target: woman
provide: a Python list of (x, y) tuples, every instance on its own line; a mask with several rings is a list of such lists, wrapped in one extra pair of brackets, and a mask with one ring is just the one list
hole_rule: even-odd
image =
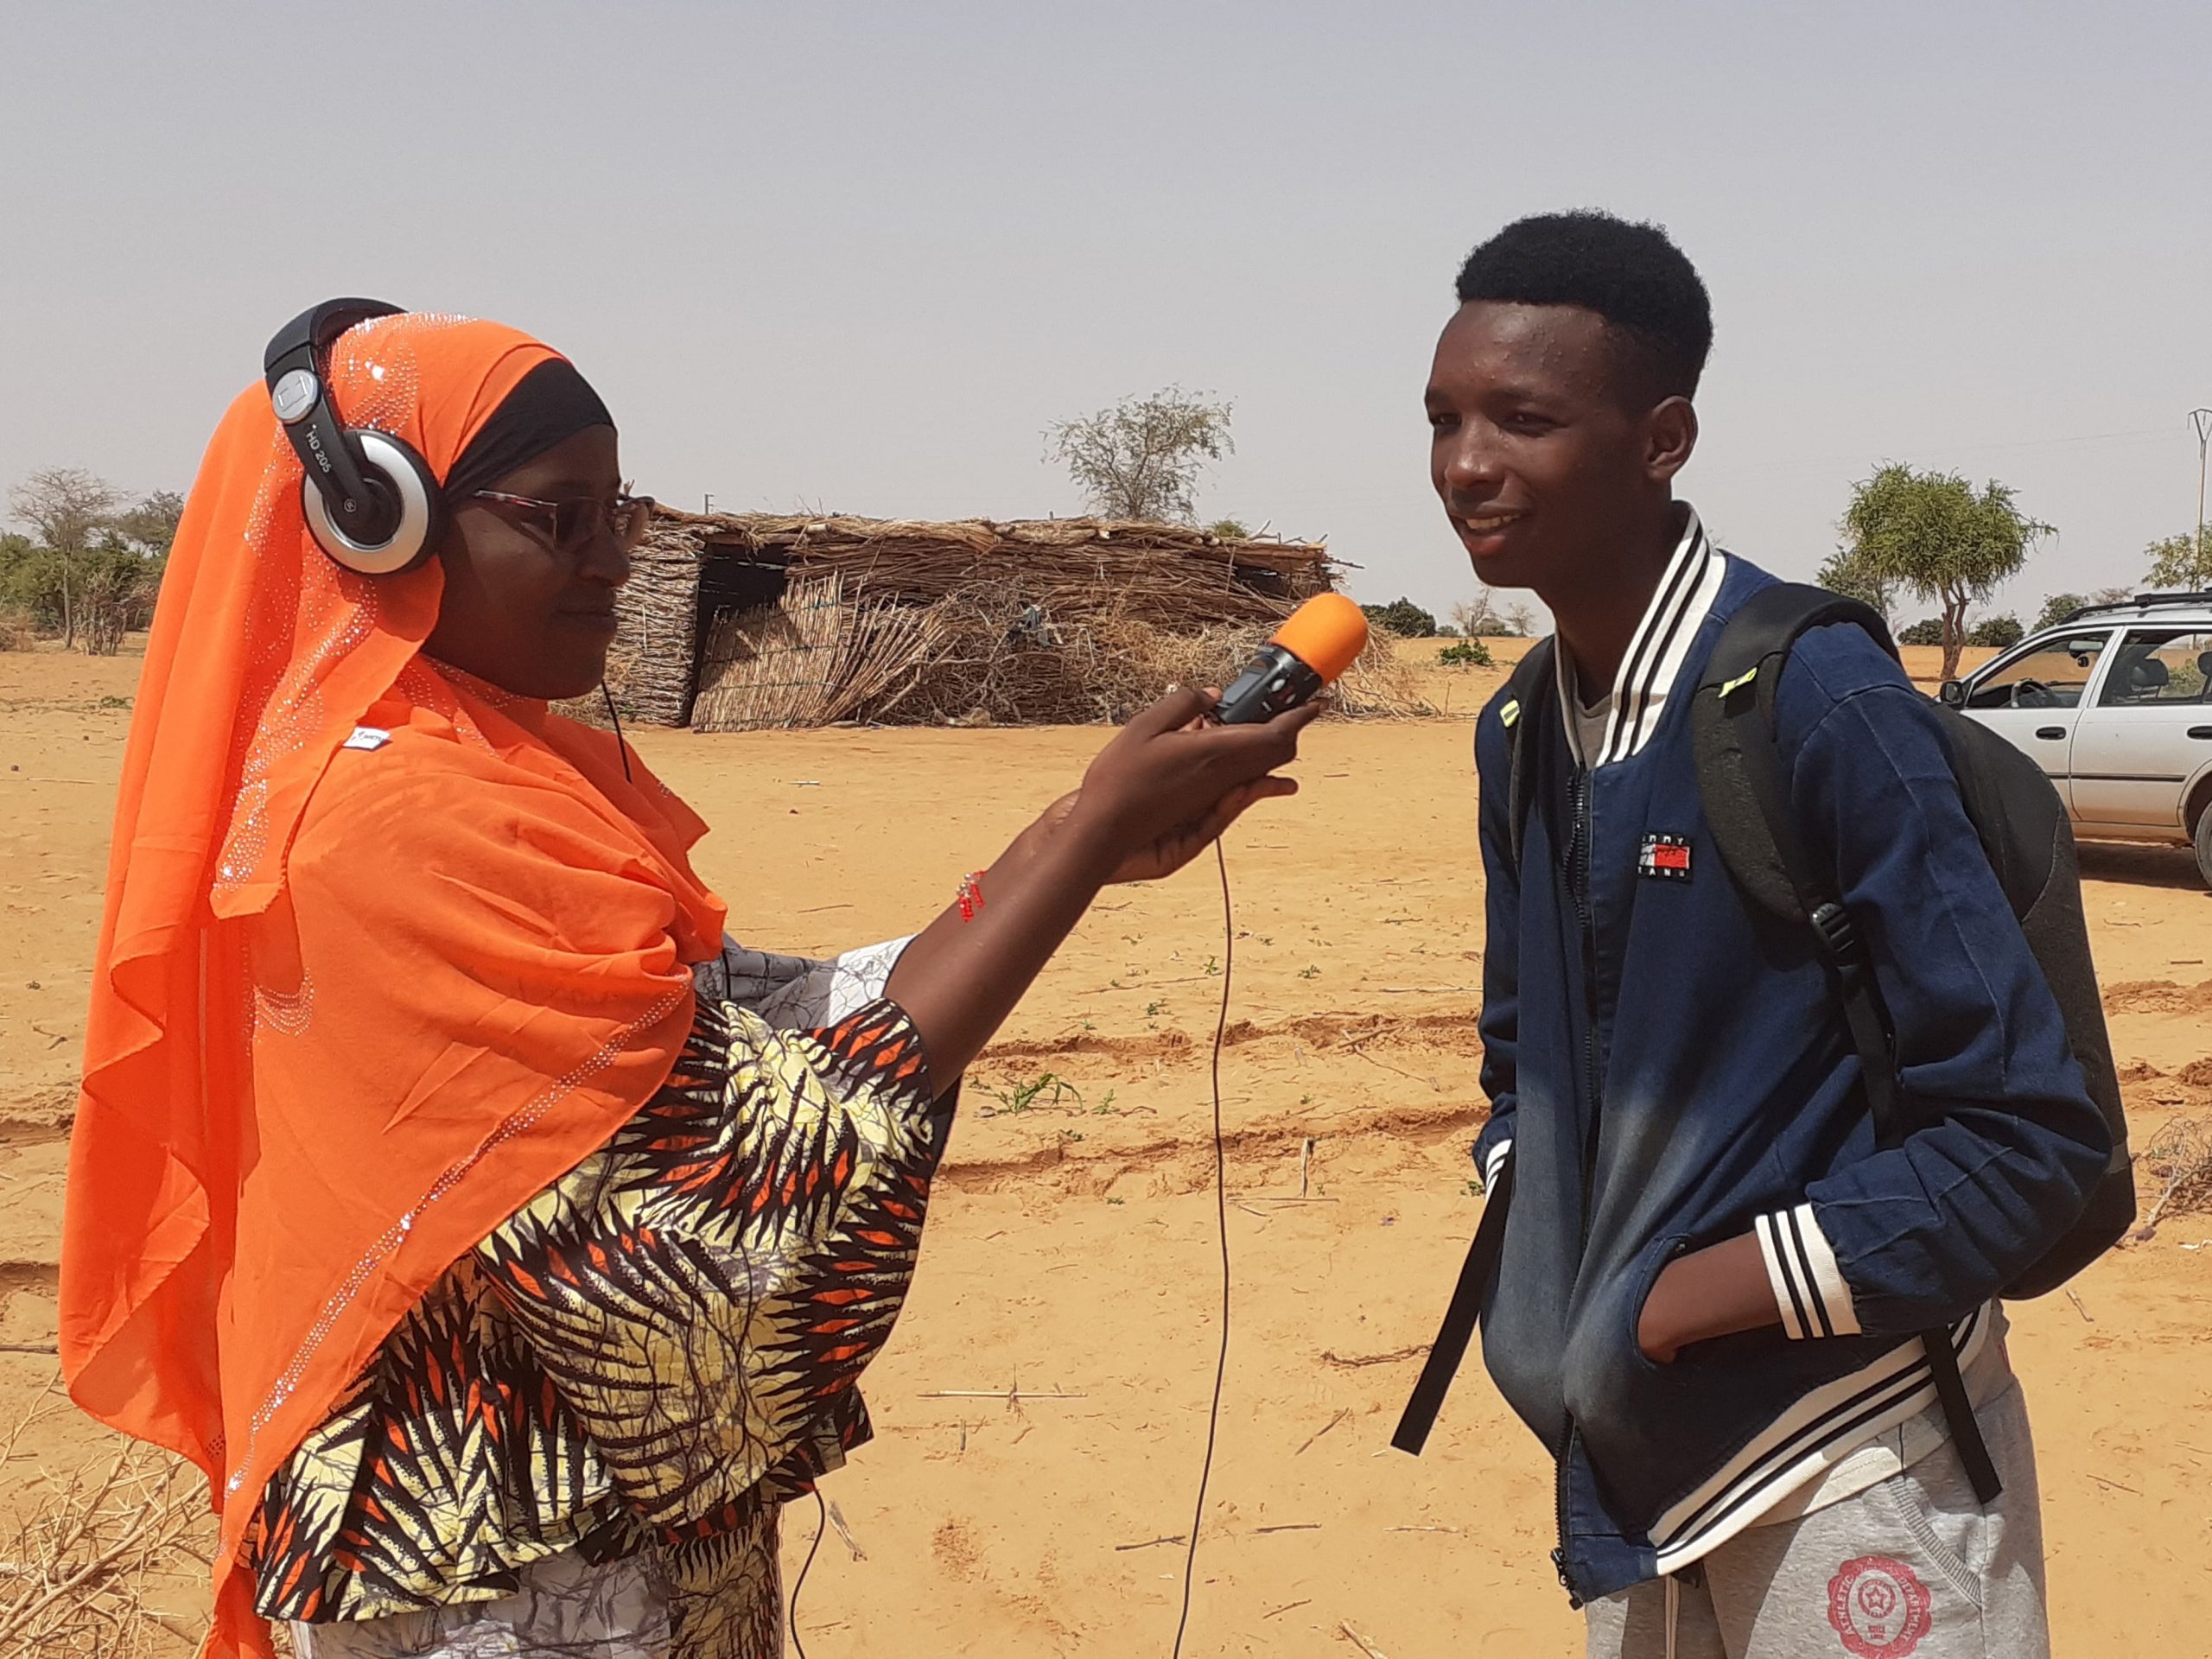
[(309, 1658), (511, 1653), (734, 1659), (779, 1652), (776, 1512), (869, 1432), (853, 1380), (883, 1341), (903, 1294), (958, 1077), (1103, 885), (1177, 868), (1255, 800), (1279, 794), (1308, 709), (1259, 728), (1208, 728), (1193, 694), (1170, 695), (1109, 742), (1084, 779), (912, 941), (816, 964), (738, 950), (687, 855), (704, 827), (619, 741), (548, 710), (598, 685), (645, 506), (621, 495), (613, 423), (579, 374), (544, 346), (497, 324), (405, 314), (359, 323), (335, 340), (323, 376), (340, 418), (409, 443), (438, 481), (449, 519), (433, 560), (398, 575), (364, 577), (325, 557), (302, 514), (301, 467), (258, 388), (236, 401), (209, 448), (172, 553), (124, 770), (69, 1180), (60, 1338), (73, 1396), (105, 1422), (177, 1451), (208, 1472), (221, 1518), (212, 1654), (268, 1653), (268, 1619), (288, 1619)]

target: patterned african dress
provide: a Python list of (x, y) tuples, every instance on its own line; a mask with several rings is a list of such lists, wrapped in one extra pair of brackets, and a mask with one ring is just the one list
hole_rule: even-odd
[(387, 1338), (350, 1392), (269, 1485), (251, 1545), (261, 1614), (293, 1622), (303, 1652), (385, 1658), (474, 1651), (468, 1632), (511, 1639), (496, 1650), (700, 1659), (764, 1659), (781, 1653), (777, 1513), (871, 1433), (855, 1379), (886, 1339), (908, 1283), (952, 1101), (932, 1102), (917, 1033), (881, 990), (904, 941), (822, 963), (731, 949), (699, 971), (698, 1016), (668, 1083), (614, 1137), (457, 1262)]

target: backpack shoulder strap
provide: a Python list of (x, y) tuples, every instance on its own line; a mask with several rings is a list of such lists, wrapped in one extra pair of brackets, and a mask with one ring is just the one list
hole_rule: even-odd
[[(1513, 1159), (1509, 1155), (1497, 1180), (1491, 1185), (1478, 1224), (1452, 1294), (1442, 1324), (1391, 1440), (1393, 1446), (1419, 1456), (1480, 1321), (1480, 1311), (1497, 1274), (1513, 1180)], [(1525, 819), (1532, 791), (1533, 734), (1540, 730), (1546, 696), (1554, 683), (1554, 641), (1548, 637), (1533, 645), (1510, 674), (1498, 709), (1509, 746), (1509, 817), (1511, 859), (1516, 872), (1520, 867)]]
[[(1878, 1145), (1895, 1147), (1909, 1132), (1890, 1027), (1870, 962), (1842, 901), (1837, 880), (1809, 858), (1798, 831), (1774, 726), (1775, 696), (1783, 667), (1797, 638), (1811, 627), (1847, 621), (1862, 627), (1894, 657), (1897, 650), (1880, 616), (1866, 604), (1801, 584), (1776, 584), (1755, 593), (1725, 626), (1693, 703), (1692, 727), (1695, 763), (1708, 826), (1725, 864), (1751, 902), (1777, 916), (1809, 925), (1817, 939), (1861, 1068)], [(1948, 1332), (1939, 1329), (1923, 1336), (1930, 1373), (1957, 1451), (1980, 1500), (1991, 1503), (2002, 1489), (1974, 1416)]]
[(1484, 1206), (1440, 1327), (1390, 1441), (1393, 1446), (1417, 1457), (1421, 1452), (1479, 1323), (1481, 1308), (1491, 1293), (1501, 1259), (1513, 1177), (1513, 1161), (1510, 1154), (1499, 1175), (1485, 1196)]
[(1756, 907), (1783, 920), (1803, 921), (1813, 913), (1800, 888), (1814, 878), (1799, 846), (1774, 743), (1773, 702), (1788, 656), (1800, 636), (1812, 627), (1845, 621), (1862, 627), (1894, 658), (1897, 652), (1883, 619), (1867, 605), (1805, 584), (1776, 583), (1753, 593), (1725, 625), (1698, 685), (1691, 713), (1692, 740), (1700, 790), (1715, 848), (1738, 887)]
[(1555, 683), (1554, 639), (1548, 637), (1536, 642), (1523, 656), (1507, 682), (1505, 701), (1500, 705), (1500, 718), (1507, 731), (1510, 760), (1509, 779), (1509, 818), (1512, 861), (1516, 872), (1520, 865), (1525, 822), (1532, 790), (1533, 758), (1535, 752), (1528, 739), (1541, 725), (1539, 716)]
[(1726, 625), (1697, 691), (1691, 717), (1695, 763), (1708, 829), (1730, 874), (1751, 903), (1777, 918), (1811, 927), (1832, 972), (1851, 1035), (1862, 1059), (1878, 1140), (1895, 1146), (1905, 1132), (1885, 1014), (1834, 877), (1809, 856), (1797, 825), (1773, 722), (1775, 690), (1794, 642), (1807, 628), (1837, 621), (1853, 621), (1889, 646), (1887, 630), (1872, 607), (1815, 588), (1777, 583), (1755, 594)]

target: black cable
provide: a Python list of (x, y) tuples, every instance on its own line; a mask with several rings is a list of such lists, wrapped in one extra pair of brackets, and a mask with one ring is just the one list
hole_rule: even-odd
[(805, 1652), (798, 1633), (798, 1616), (799, 1596), (820, 1546), (828, 1524), (825, 1503), (817, 1486), (812, 1491), (817, 1503), (817, 1528), (816, 1535), (791, 1591), (788, 1607), (787, 1622), (791, 1644), (798, 1659), (805, 1659)]
[(626, 741), (623, 736), (618, 709), (608, 688), (602, 678), (601, 689), (618, 743), (618, 747), (626, 782), (633, 782)]
[[(1231, 1268), (1226, 1221), (1225, 1147), (1219, 1073), (1232, 988), (1235, 930), (1230, 887), (1223, 845), (1218, 838), (1214, 845), (1222, 891), (1224, 935), (1222, 993), (1211, 1053), (1211, 1084), (1217, 1236), (1220, 1262), (1221, 1322), (1216, 1372), (1209, 1409), (1208, 1432), (1187, 1548), (1179, 1621), (1173, 1649), (1173, 1659), (1179, 1659), (1191, 1612), (1198, 1545), (1216, 1446), (1230, 1344)], [(827, 1528), (826, 1507), (817, 1487), (817, 1530), (790, 1592), (787, 1623), (796, 1659), (806, 1659), (798, 1625), (798, 1599)]]
[(1195, 1510), (1188, 1541), (1179, 1618), (1173, 1649), (1173, 1659), (1179, 1659), (1190, 1614), (1197, 1550), (1217, 1439), (1230, 1342), (1230, 1263), (1226, 1218), (1225, 1166), (1220, 1065), (1230, 999), (1235, 934), (1230, 888), (1222, 843), (1218, 837), (1214, 844), (1221, 881), (1224, 932), (1222, 995), (1211, 1056), (1211, 1102), (1217, 1214), (1221, 1280), (1221, 1322), (1219, 1350), (1210, 1408), (1208, 1431)]

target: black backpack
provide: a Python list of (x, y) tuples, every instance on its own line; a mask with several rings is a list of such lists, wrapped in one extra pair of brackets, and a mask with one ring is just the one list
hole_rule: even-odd
[[(1894, 657), (1897, 653), (1880, 616), (1865, 605), (1809, 586), (1778, 583), (1755, 593), (1725, 626), (1693, 700), (1689, 718), (1700, 792), (1713, 844), (1745, 902), (1776, 925), (1813, 930), (1862, 1065), (1878, 1145), (1897, 1146), (1910, 1130), (1878, 986), (1832, 876), (1808, 860), (1791, 813), (1773, 725), (1774, 695), (1791, 648), (1807, 629), (1840, 621), (1861, 626)], [(2088, 938), (2074, 840), (2064, 806), (2038, 765), (2002, 737), (1948, 708), (1937, 709), (1966, 811), (2059, 1006), (2075, 1058), (2110, 1131), (2112, 1155), (2083, 1214), (2038, 1262), (2003, 1288), (2007, 1299), (2027, 1299), (2055, 1290), (2117, 1243), (2134, 1220), (2136, 1207), (2125, 1116)], [(1418, 1453), (1474, 1329), (1502, 1246), (1510, 1162), (1488, 1203), (1437, 1341), (1392, 1443)], [(1550, 639), (1529, 651), (1509, 681), (1510, 819), (1516, 864), (1528, 798), (1530, 747), (1522, 741), (1555, 682)], [(1993, 1501), (2000, 1487), (1974, 1418), (1947, 1332), (1923, 1337), (1954, 1442), (1983, 1503)]]

